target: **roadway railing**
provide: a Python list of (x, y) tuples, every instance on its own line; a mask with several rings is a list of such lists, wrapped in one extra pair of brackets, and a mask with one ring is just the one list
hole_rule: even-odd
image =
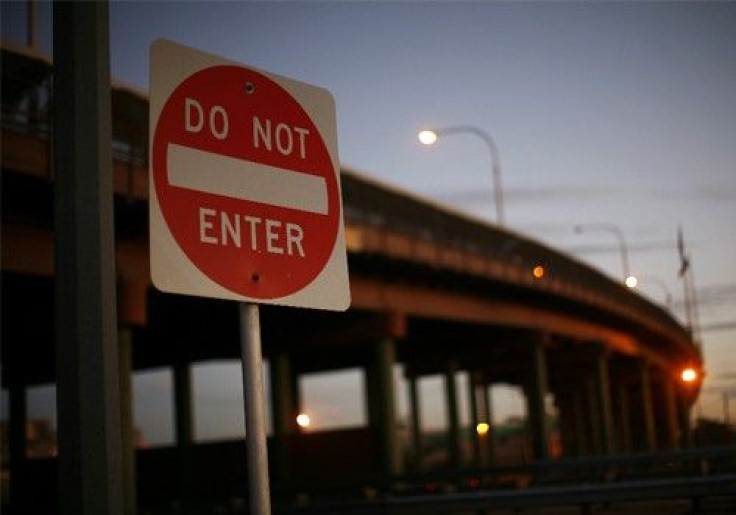
[(504, 487), (511, 485), (518, 487), (576, 482), (586, 483), (609, 482), (637, 479), (671, 477), (703, 477), (716, 474), (736, 473), (736, 445), (721, 447), (711, 447), (604, 456), (572, 457), (555, 460), (540, 460), (529, 464), (439, 471), (427, 471), (396, 476), (397, 492), (415, 492), (423, 490), (461, 490)]
[[(387, 514), (397, 515), (481, 512), (485, 510), (577, 507), (586, 514), (595, 505), (677, 500), (690, 501), (696, 511), (705, 499), (725, 498), (729, 509), (736, 509), (736, 446), (608, 457), (577, 458), (540, 462), (523, 466), (485, 468), (457, 472), (413, 474), (396, 479), (403, 482), (392, 494), (362, 501), (314, 503), (300, 506), (277, 506), (277, 513), (292, 514), (370, 515)], [(509, 480), (516, 478), (516, 487), (509, 488)]]
[[(677, 342), (688, 355), (692, 352), (693, 342), (686, 330), (669, 312), (633, 292), (619, 281), (615, 281), (589, 266), (578, 261), (572, 257), (516, 232), (501, 228), (414, 196), (352, 173), (343, 171), (342, 187), (348, 224), (371, 226), (457, 251), (468, 258), (469, 263), (475, 255), (492, 263), (501, 263), (526, 270), (526, 279), (510, 281), (511, 285), (522, 287), (532, 291), (548, 291), (549, 284), (556, 284), (556, 290), (549, 293), (610, 314), (620, 324), (635, 324), (669, 343)], [(546, 271), (545, 280), (534, 281), (531, 271), (537, 265), (542, 265)], [(651, 344), (651, 338), (644, 338)]]
[[(690, 500), (695, 513), (705, 498), (736, 496), (736, 474), (713, 477), (683, 479), (645, 480), (614, 484), (530, 488), (522, 492), (492, 491), (447, 494), (439, 496), (421, 496), (386, 498), (371, 502), (331, 504), (298, 508), (277, 508), (274, 512), (285, 514), (366, 515), (455, 514), (507, 509), (520, 510), (560, 507), (578, 507), (581, 513), (590, 513), (593, 506), (617, 503), (639, 503), (649, 501)], [(729, 502), (729, 507), (718, 513), (728, 513), (736, 507), (733, 502)], [(664, 513), (655, 508), (655, 513)]]

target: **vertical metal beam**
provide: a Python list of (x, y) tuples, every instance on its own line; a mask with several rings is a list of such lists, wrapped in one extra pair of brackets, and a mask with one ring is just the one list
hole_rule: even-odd
[(615, 451), (615, 435), (613, 427), (613, 421), (610, 380), (608, 362), (608, 357), (603, 351), (594, 357), (594, 371), (595, 393), (597, 399), (598, 411), (599, 416), (597, 422), (600, 429), (600, 439), (601, 451), (605, 454), (613, 454)]
[(60, 513), (69, 515), (121, 514), (123, 502), (117, 333), (111, 141), (108, 3), (102, 2), (58, 2), (54, 4), (54, 85), (55, 239), (57, 394), (59, 441), (59, 491)]
[(445, 384), (446, 404), (448, 420), (448, 444), (449, 462), (451, 467), (458, 468), (461, 464), (461, 453), (459, 423), (458, 401), (457, 394), (456, 379), (457, 365), (454, 359), (451, 358), (447, 360), (445, 372)]
[(257, 304), (243, 303), (239, 305), (242, 364), (246, 435), (250, 514), (270, 515), (271, 509), (265, 422), (264, 384), (262, 375), (262, 356), (259, 308)]
[[(10, 504), (13, 512), (20, 513), (24, 512), (22, 493), (27, 493), (25, 472), (26, 452), (26, 430), (27, 408), (26, 387), (22, 369), (23, 363), (14, 354), (13, 348), (11, 345), (11, 363), (8, 371), (9, 389), (9, 434), (10, 480)], [(13, 344), (17, 347), (17, 339)]]

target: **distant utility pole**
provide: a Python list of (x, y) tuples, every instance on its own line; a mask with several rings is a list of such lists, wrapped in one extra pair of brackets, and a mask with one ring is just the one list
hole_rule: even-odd
[(680, 262), (680, 268), (678, 272), (678, 276), (683, 282), (684, 303), (686, 324), (691, 334), (693, 341), (697, 343), (700, 342), (699, 316), (697, 295), (693, 275), (691, 259), (686, 251), (682, 227), (678, 227), (677, 240), (677, 245)]
[(722, 392), (723, 410), (723, 414), (724, 424), (729, 427), (731, 423), (730, 416), (730, 402), (731, 392), (725, 390)]

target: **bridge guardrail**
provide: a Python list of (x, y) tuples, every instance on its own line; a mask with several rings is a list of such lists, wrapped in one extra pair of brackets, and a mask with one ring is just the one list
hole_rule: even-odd
[(603, 457), (589, 457), (540, 462), (531, 465), (477, 469), (456, 472), (419, 474), (413, 478), (453, 483), (466, 482), (469, 486), (471, 478), (493, 477), (497, 479), (507, 476), (526, 474), (536, 477), (527, 487), (503, 488), (498, 484), (479, 482), (472, 490), (455, 487), (444, 489), (435, 487), (431, 493), (412, 490), (398, 491), (391, 495), (361, 502), (323, 503), (296, 507), (279, 506), (276, 513), (309, 515), (318, 513), (352, 515), (457, 513), (488, 509), (526, 509), (568, 506), (578, 506), (585, 512), (593, 505), (620, 502), (662, 501), (676, 499), (691, 500), (696, 508), (703, 498), (728, 497), (736, 508), (736, 446)]

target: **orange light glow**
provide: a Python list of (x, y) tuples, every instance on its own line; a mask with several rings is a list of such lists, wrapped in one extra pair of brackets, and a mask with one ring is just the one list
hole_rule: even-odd
[(681, 378), (683, 382), (690, 383), (696, 381), (698, 377), (698, 375), (697, 371), (692, 368), (687, 368), (683, 370), (681, 374)]
[(535, 278), (539, 279), (543, 277), (545, 273), (545, 270), (543, 266), (539, 265), (535, 266), (532, 273)]
[(490, 426), (488, 423), (482, 422), (478, 423), (476, 427), (476, 431), (479, 436), (484, 436), (488, 434), (490, 430)]

